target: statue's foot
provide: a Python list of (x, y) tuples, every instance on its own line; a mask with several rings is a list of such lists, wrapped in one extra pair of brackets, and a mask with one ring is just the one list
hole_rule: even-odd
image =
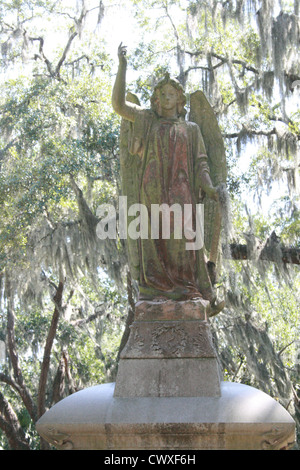
[(164, 296), (156, 296), (151, 299), (153, 300), (151, 301), (160, 303), (165, 302), (169, 300), (171, 300)]

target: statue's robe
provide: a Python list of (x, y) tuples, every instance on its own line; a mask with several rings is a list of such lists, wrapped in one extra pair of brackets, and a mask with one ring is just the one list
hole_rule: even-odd
[[(129, 154), (139, 159), (139, 163), (135, 167), (130, 178), (137, 179), (136, 192), (137, 201), (130, 199), (131, 204), (134, 202), (142, 204), (147, 208), (147, 223), (141, 219), (141, 224), (148, 226), (148, 239), (143, 233), (143, 238), (136, 240), (134, 246), (129, 240), (129, 245), (137, 247), (138, 253), (135, 257), (135, 271), (138, 275), (140, 298), (145, 299), (156, 298), (160, 296), (178, 300), (182, 299), (201, 298), (213, 301), (213, 291), (211, 281), (208, 273), (204, 247), (200, 249), (187, 249), (187, 243), (191, 244), (191, 239), (185, 237), (184, 221), (185, 205), (192, 209), (192, 223), (190, 227), (195, 233), (196, 227), (196, 205), (199, 201), (199, 195), (205, 186), (209, 184), (209, 170), (205, 148), (201, 133), (197, 124), (179, 119), (170, 119), (159, 117), (153, 112), (149, 110), (138, 110), (134, 124), (130, 124), (129, 139)], [(182, 239), (174, 239), (174, 220), (178, 223), (175, 213), (171, 211), (170, 238), (163, 239), (160, 226), (158, 239), (153, 239), (153, 231), (151, 234), (151, 210), (154, 204), (166, 204), (170, 207), (174, 204), (180, 204), (182, 215), (181, 219)], [(128, 192), (133, 190), (128, 180), (122, 187), (130, 186)]]

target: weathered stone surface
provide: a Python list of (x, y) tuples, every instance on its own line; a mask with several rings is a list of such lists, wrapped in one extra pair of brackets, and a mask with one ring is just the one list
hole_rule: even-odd
[(105, 449), (114, 450), (120, 449), (195, 450), (231, 449), (236, 450), (276, 450), (288, 448), (295, 442), (295, 423), (289, 414), (278, 402), (259, 390), (245, 385), (226, 382), (221, 382), (221, 397), (124, 398), (114, 398), (114, 383), (92, 387), (76, 393), (59, 402), (40, 418), (36, 426), (40, 435), (60, 449), (89, 450)]
[(220, 396), (220, 379), (217, 360), (214, 358), (176, 358), (172, 359), (124, 359), (120, 361), (115, 392), (115, 397), (186, 397), (209, 396), (213, 397)]
[(163, 321), (170, 320), (206, 320), (207, 318), (206, 311), (209, 309), (210, 303), (203, 299), (198, 299), (194, 300), (190, 300), (173, 302), (173, 300), (155, 301), (140, 301), (135, 304), (135, 321), (152, 321), (159, 320)]
[(215, 358), (216, 354), (212, 342), (209, 326), (207, 322), (203, 321), (157, 321), (151, 322), (147, 321), (141, 322), (136, 321), (132, 325), (128, 341), (121, 354), (121, 358), (182, 358), (187, 357), (198, 358), (203, 357), (207, 358), (211, 357)]

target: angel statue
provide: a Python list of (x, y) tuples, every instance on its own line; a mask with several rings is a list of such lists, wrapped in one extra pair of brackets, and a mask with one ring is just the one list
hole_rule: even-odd
[[(126, 47), (121, 43), (118, 50), (119, 65), (112, 96), (112, 104), (114, 109), (122, 118), (120, 141), (120, 159), (122, 192), (128, 199), (128, 205), (139, 204), (147, 208), (149, 220), (147, 222), (149, 236), (137, 238), (127, 238), (128, 257), (132, 277), (138, 281), (139, 289), (139, 300), (161, 300), (172, 299), (177, 301), (203, 299), (209, 307), (211, 314), (216, 314), (224, 307), (224, 303), (217, 301), (214, 287), (216, 267), (218, 260), (221, 223), (217, 186), (225, 182), (226, 176), (225, 152), (222, 137), (213, 111), (203, 93), (198, 91), (191, 95), (189, 120), (185, 119), (186, 96), (180, 83), (167, 74), (156, 86), (152, 95), (150, 109), (143, 109), (140, 105), (137, 97), (130, 93), (126, 95)], [(170, 211), (170, 237), (163, 237), (160, 229), (159, 236), (152, 237), (150, 213), (152, 207), (192, 207), (192, 222), (195, 230), (196, 218), (196, 206), (204, 200), (204, 243), (201, 248), (187, 249), (187, 239), (184, 235), (180, 238), (175, 236), (177, 218), (174, 228), (174, 213)], [(133, 219), (128, 215), (128, 223)]]

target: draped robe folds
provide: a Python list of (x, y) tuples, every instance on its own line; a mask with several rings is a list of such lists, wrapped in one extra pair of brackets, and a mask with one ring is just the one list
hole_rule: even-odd
[[(194, 123), (179, 119), (172, 119), (160, 117), (150, 110), (138, 110), (136, 114), (135, 122), (131, 126), (129, 145), (129, 153), (140, 157), (137, 176), (139, 184), (137, 190), (139, 200), (134, 202), (142, 204), (147, 208), (148, 216), (148, 238), (142, 237), (137, 241), (139, 264), (139, 289), (140, 299), (152, 299), (160, 297), (181, 300), (196, 298), (202, 298), (213, 301), (213, 291), (211, 281), (208, 273), (204, 248), (193, 250), (186, 250), (186, 243), (190, 243), (191, 239), (185, 238), (184, 229), (184, 205), (189, 204), (192, 208), (193, 232), (196, 228), (196, 205), (199, 201), (199, 193), (210, 182), (206, 151), (199, 127)], [(151, 234), (151, 209), (153, 204), (166, 204), (170, 207), (174, 204), (179, 204), (182, 210), (182, 235), (181, 239), (174, 238), (174, 213), (170, 211), (170, 237), (166, 239), (162, 238), (160, 230), (159, 239), (152, 239)]]

